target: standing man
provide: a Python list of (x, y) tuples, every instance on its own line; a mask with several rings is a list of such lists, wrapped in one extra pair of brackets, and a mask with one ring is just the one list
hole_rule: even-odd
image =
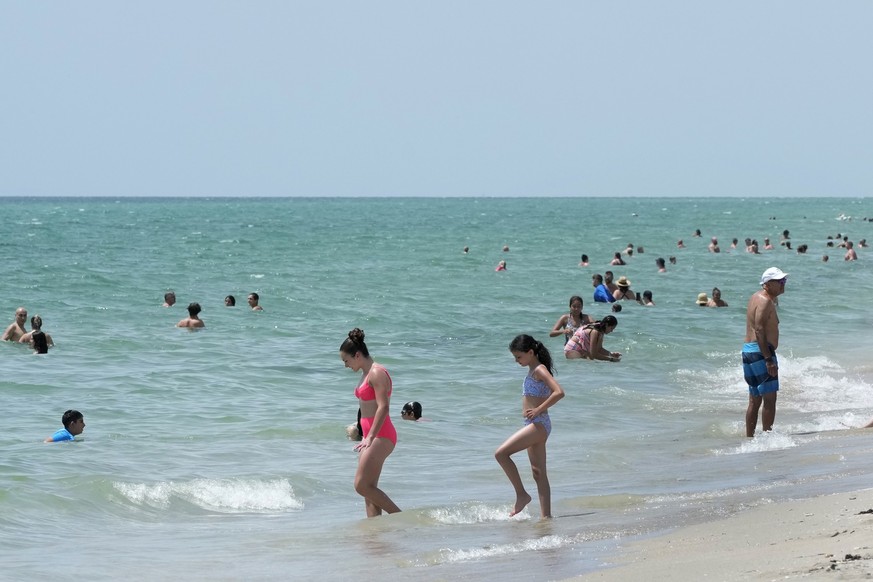
[(259, 304), (259, 294), (255, 292), (248, 295), (247, 301), (249, 305), (253, 311), (260, 311), (264, 309)]
[(788, 275), (776, 267), (771, 267), (763, 273), (760, 282), (762, 289), (753, 294), (748, 302), (745, 341), (742, 352), (743, 371), (745, 379), (749, 387), (749, 398), (745, 421), (747, 437), (754, 437), (759, 411), (763, 403), (762, 420), (762, 431), (770, 431), (774, 422), (777, 394), (779, 388), (778, 377), (778, 364), (775, 352), (778, 346), (779, 334), (779, 321), (776, 311), (777, 297), (783, 293)]
[(14, 321), (7, 327), (2, 336), (2, 341), (6, 341), (19, 342), (20, 338), (27, 333), (25, 326), (27, 318), (27, 311), (24, 307), (20, 307), (16, 310)]

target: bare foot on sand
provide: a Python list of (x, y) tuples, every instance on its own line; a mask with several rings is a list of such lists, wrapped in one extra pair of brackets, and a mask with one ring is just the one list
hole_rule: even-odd
[(522, 496), (518, 496), (513, 510), (510, 514), (510, 518), (511, 517), (519, 513), (530, 503), (532, 499), (530, 495), (525, 492)]

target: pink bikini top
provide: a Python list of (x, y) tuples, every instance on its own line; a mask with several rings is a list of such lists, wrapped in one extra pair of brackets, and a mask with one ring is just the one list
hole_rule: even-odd
[[(367, 377), (362, 384), (357, 387), (354, 392), (355, 396), (361, 400), (368, 401), (375, 400), (376, 396), (374, 387), (369, 382), (369, 372)], [(385, 372), (389, 379), (389, 389), (388, 394), (390, 397), (393, 383), (390, 376), (385, 368), (378, 366)]]

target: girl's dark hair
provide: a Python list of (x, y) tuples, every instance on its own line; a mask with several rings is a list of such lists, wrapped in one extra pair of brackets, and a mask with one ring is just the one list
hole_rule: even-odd
[(571, 307), (573, 303), (578, 300), (584, 307), (584, 302), (582, 298), (579, 296), (575, 295), (570, 297), (569, 304)]
[(364, 340), (365, 336), (364, 331), (358, 328), (355, 328), (349, 332), (346, 340), (344, 340), (340, 347), (340, 351), (354, 357), (359, 351), (364, 357), (369, 357), (369, 352)]
[(595, 329), (602, 332), (608, 327), (613, 327), (617, 326), (617, 318), (612, 315), (606, 315), (603, 319), (595, 322), (587, 327)]
[(46, 335), (43, 331), (38, 330), (31, 333), (31, 339), (33, 343), (33, 347), (36, 353), (41, 354), (48, 354), (48, 345)]
[(423, 409), (421, 404), (416, 401), (411, 401), (403, 405), (402, 409), (402, 413), (407, 414), (412, 414), (415, 420), (421, 419)]
[(520, 334), (513, 339), (509, 346), (510, 351), (519, 352), (525, 352), (532, 350), (540, 363), (546, 366), (550, 374), (555, 375), (553, 360), (550, 353), (546, 347), (539, 341), (528, 335), (524, 334)]
[(62, 423), (65, 428), (68, 429), (72, 422), (83, 419), (83, 414), (76, 410), (71, 409), (64, 412), (62, 416)]

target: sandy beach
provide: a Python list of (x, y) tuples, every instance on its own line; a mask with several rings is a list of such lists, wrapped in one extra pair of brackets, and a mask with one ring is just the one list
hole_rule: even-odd
[(796, 579), (827, 580), (873, 580), (873, 489), (828, 495), (810, 499), (772, 503), (741, 511), (729, 517), (682, 528), (662, 536), (629, 543), (621, 547), (612, 568), (574, 578), (581, 581), (687, 580), (792, 580)]

